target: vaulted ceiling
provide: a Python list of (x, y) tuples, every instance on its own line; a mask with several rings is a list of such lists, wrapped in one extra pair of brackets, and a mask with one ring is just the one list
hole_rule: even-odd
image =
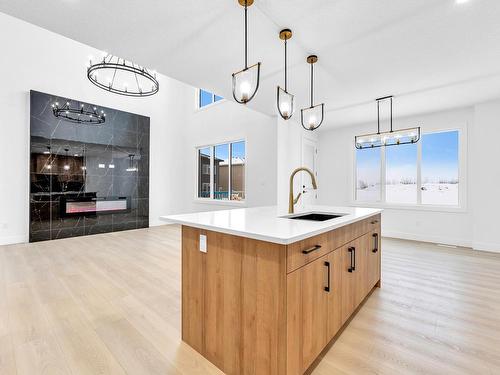
[[(469, 105), (500, 96), (500, 2), (496, 0), (470, 0), (463, 5), (451, 0), (255, 0), (255, 5), (249, 8), (249, 63), (262, 61), (262, 86), (249, 107), (271, 115), (276, 114), (276, 85), (283, 82), (283, 46), (278, 37), (279, 29), (290, 27), (295, 35), (289, 43), (289, 91), (295, 93), (298, 107), (307, 106), (309, 91), (309, 68), (304, 59), (312, 52), (319, 56), (316, 72), (316, 99), (325, 102), (327, 115), (323, 129), (376, 119), (374, 98), (391, 94), (395, 95), (395, 116), (403, 116)], [(243, 12), (236, 0), (143, 0), (139, 1), (109, 0), (0, 0), (0, 11), (14, 16), (78, 41), (149, 67), (171, 77), (231, 98), (231, 73), (243, 67)], [(86, 62), (87, 56), (82, 56), (82, 63)]]

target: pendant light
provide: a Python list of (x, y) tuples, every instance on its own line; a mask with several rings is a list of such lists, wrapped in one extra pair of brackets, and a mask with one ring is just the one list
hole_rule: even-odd
[(43, 169), (50, 170), (52, 169), (52, 160), (51, 147), (52, 146), (48, 145), (46, 146), (47, 150), (43, 152), (44, 155), (48, 155), (47, 158), (47, 159), (43, 167)]
[[(376, 99), (377, 107), (377, 133), (361, 135), (355, 137), (355, 147), (358, 149), (374, 148), (379, 147), (388, 146), (417, 143), (420, 139), (420, 127), (408, 128), (395, 131), (393, 129), (393, 96), (388, 96)], [(385, 101), (390, 100), (390, 131), (380, 133), (380, 102)]]
[(292, 31), (289, 29), (282, 29), (279, 34), (279, 38), (284, 41), (284, 90), (279, 85), (277, 88), (277, 103), (278, 111), (281, 116), (285, 121), (291, 118), (294, 112), (294, 95), (288, 93), (287, 88), (287, 40), (291, 39), (292, 35)]
[(68, 153), (69, 149), (67, 148), (64, 149), (65, 153), (65, 163), (63, 167), (63, 168), (65, 171), (69, 171), (70, 170), (70, 166), (68, 162)]
[(128, 155), (129, 159), (129, 165), (127, 169), (125, 170), (128, 172), (137, 172), (138, 168), (135, 165), (134, 159), (135, 155), (136, 154), (130, 154)]
[(238, 0), (239, 4), (244, 7), (244, 25), (245, 31), (244, 35), (245, 51), (245, 68), (238, 72), (232, 74), (233, 97), (239, 104), (245, 104), (252, 100), (256, 93), (259, 87), (260, 73), (260, 67), (261, 63), (259, 62), (249, 67), (248, 65), (247, 28), (247, 8), (253, 4), (254, 0)]
[(301, 123), (304, 129), (311, 131), (317, 130), (322, 123), (324, 119), (324, 103), (316, 105), (313, 104), (314, 74), (313, 68), (314, 64), (318, 61), (318, 57), (315, 55), (311, 55), (307, 57), (306, 61), (310, 64), (311, 68), (310, 104), (310, 107), (308, 108), (301, 109)]

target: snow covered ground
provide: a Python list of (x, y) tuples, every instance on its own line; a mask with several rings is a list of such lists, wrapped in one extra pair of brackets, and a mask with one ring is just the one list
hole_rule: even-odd
[(356, 193), (357, 195), (356, 200), (362, 202), (376, 202), (380, 200), (380, 185), (371, 185), (364, 189), (360, 189), (358, 188)]
[[(458, 205), (459, 193), (458, 184), (449, 184), (427, 183), (422, 185), (422, 204), (435, 205)], [(398, 204), (417, 204), (417, 184), (394, 184), (392, 185), (386, 185), (386, 202)], [(361, 202), (375, 202), (380, 200), (380, 185), (371, 185), (364, 189), (357, 189), (357, 200)]]
[(459, 205), (459, 184), (447, 184), (431, 183), (423, 184), (422, 197), (422, 204), (441, 205)]

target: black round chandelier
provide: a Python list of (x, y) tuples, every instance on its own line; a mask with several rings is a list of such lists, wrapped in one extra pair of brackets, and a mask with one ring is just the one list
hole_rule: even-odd
[(148, 71), (146, 68), (112, 55), (108, 54), (103, 57), (102, 61), (95, 63), (90, 58), (90, 63), (87, 69), (87, 77), (92, 83), (100, 88), (110, 92), (126, 96), (137, 97), (144, 97), (156, 94), (159, 90), (159, 83), (156, 77), (156, 73)]
[(92, 125), (100, 125), (106, 122), (106, 115), (103, 110), (98, 110), (97, 108), (90, 105), (84, 106), (86, 105), (82, 103), (79, 107), (72, 107), (70, 102), (66, 102), (64, 106), (60, 106), (58, 102), (55, 102), (52, 106), (52, 110), (55, 117), (69, 122), (76, 123)]

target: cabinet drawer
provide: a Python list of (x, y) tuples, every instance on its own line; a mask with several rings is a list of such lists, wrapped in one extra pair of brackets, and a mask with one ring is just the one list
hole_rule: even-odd
[(291, 272), (334, 250), (331, 244), (330, 238), (331, 236), (329, 232), (322, 234), (293, 243), (287, 246), (287, 273)]
[(378, 215), (370, 217), (371, 218), (365, 219), (366, 223), (367, 229), (366, 233), (374, 231), (378, 231), (380, 230), (381, 222), (381, 216), (379, 213)]
[(334, 250), (353, 240), (373, 231), (380, 231), (380, 223), (381, 217), (379, 213), (366, 219), (333, 230), (320, 235), (316, 236), (288, 245), (287, 250), (287, 274)]
[(380, 214), (345, 226), (334, 230), (329, 232), (331, 245), (333, 249), (338, 248), (366, 234), (373, 231), (380, 230), (380, 221), (381, 219)]

